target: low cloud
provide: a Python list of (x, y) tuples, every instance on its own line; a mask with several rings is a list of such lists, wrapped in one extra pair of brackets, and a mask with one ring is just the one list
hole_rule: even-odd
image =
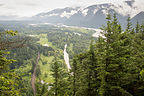
[[(115, 4), (120, 5), (124, 3), (124, 1), (134, 1), (134, 0), (0, 0), (0, 15), (17, 15), (21, 17), (25, 16), (29, 17), (42, 12), (47, 12), (54, 9), (59, 8), (70, 7), (81, 6), (86, 7), (92, 5), (104, 3), (111, 3)], [(135, 6), (137, 7), (138, 5), (138, 9), (141, 10), (139, 11), (144, 10), (143, 4), (144, 2), (144, 0), (135, 0), (135, 1), (133, 5), (135, 8)]]
[(2, 6), (4, 6), (4, 4), (0, 4), (0, 8)]
[(23, 5), (30, 6), (38, 6), (38, 4), (30, 3), (23, 3)]

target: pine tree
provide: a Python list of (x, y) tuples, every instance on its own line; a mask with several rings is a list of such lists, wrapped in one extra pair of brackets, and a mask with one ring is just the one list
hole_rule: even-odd
[(8, 31), (4, 32), (1, 32), (0, 35), (0, 43), (1, 41), (0, 46), (0, 95), (3, 96), (15, 96), (13, 95), (18, 96), (20, 95), (20, 91), (19, 93), (20, 90), (17, 89), (19, 77), (14, 71), (10, 71), (9, 68), (9, 64), (10, 64), (16, 60), (10, 59), (9, 60), (6, 58), (6, 54), (10, 53), (5, 51), (7, 50), (5, 49), (8, 49), (4, 46), (1, 46), (5, 43), (2, 42), (2, 38), (4, 38), (1, 36), (8, 35), (12, 36), (16, 35), (16, 32), (12, 31)]
[[(99, 89), (99, 95), (102, 96), (123, 96), (124, 94), (128, 96), (130, 96), (132, 95), (123, 88), (123, 84), (124, 84), (128, 78), (125, 78), (126, 75), (128, 75), (128, 74), (124, 72), (128, 70), (124, 68), (129, 65), (130, 61), (129, 63), (130, 53), (129, 55), (130, 50), (129, 50), (127, 45), (124, 44), (127, 39), (127, 35), (126, 37), (123, 37), (127, 34), (123, 33), (122, 32), (120, 24), (119, 26), (115, 13), (112, 20), (109, 14), (107, 17), (107, 26), (103, 28), (103, 33), (105, 37), (104, 39), (100, 38), (98, 43), (104, 48), (103, 51), (104, 52), (101, 52), (102, 50), (98, 48), (98, 52), (102, 53), (102, 56), (98, 58), (104, 57), (102, 58), (104, 59), (98, 59), (100, 60), (97, 62), (101, 62), (99, 65), (101, 69), (99, 74), (101, 75), (101, 85)], [(128, 29), (126, 30), (130, 32), (130, 24), (128, 24)], [(128, 61), (128, 62), (126, 61), (127, 59)], [(128, 41), (127, 43), (129, 44)], [(125, 80), (123, 79), (127, 79)]]
[(64, 68), (64, 66), (60, 61), (59, 62), (55, 56), (55, 60), (53, 64), (52, 65), (51, 69), (53, 78), (54, 78), (54, 81), (52, 85), (53, 86), (51, 90), (53, 90), (54, 96), (65, 96), (63, 95), (67, 94), (68, 88), (67, 89), (68, 85), (67, 86), (68, 83), (67, 82), (68, 74)]
[(74, 57), (72, 65), (73, 65), (72, 69), (73, 83), (73, 96), (93, 96), (97, 95), (97, 91), (99, 83), (98, 84), (97, 77), (97, 62), (95, 54), (95, 49), (93, 43), (93, 42), (92, 40), (90, 45), (89, 50), (84, 53), (82, 53)]
[(132, 23), (130, 21), (130, 15), (127, 19), (127, 27), (125, 31), (127, 31), (129, 33), (131, 31), (132, 27)]
[(135, 83), (136, 84), (131, 84), (131, 86), (134, 86), (132, 87), (136, 89), (133, 89), (132, 93), (136, 96), (143, 96), (143, 94), (144, 94), (142, 90), (144, 90), (144, 83), (141, 78), (141, 75), (143, 71), (144, 66), (143, 61), (144, 63), (144, 42), (143, 44), (144, 40), (144, 36), (143, 27), (142, 29), (143, 24), (141, 25), (140, 25), (137, 23), (135, 30), (134, 38), (133, 47), (133, 52), (132, 56), (134, 60), (133, 61), (133, 65), (136, 65), (132, 67), (134, 68), (130, 68), (133, 69), (132, 74), (134, 74), (133, 79)]
[(72, 81), (72, 88), (73, 92), (72, 90), (72, 96), (76, 96), (76, 92), (78, 88), (76, 87), (78, 87), (76, 82), (77, 78), (77, 68), (78, 70), (77, 65), (77, 60), (76, 56), (73, 58), (72, 69), (71, 71), (73, 72), (71, 72), (73, 80)]
[(90, 47), (88, 53), (88, 60), (87, 61), (88, 67), (87, 71), (88, 69), (88, 77), (87, 75), (88, 81), (87, 80), (88, 84), (88, 90), (87, 88), (88, 92), (88, 96), (94, 96), (98, 94), (97, 91), (99, 84), (97, 77), (98, 76), (97, 72), (98, 74), (97, 69), (98, 65), (97, 64), (97, 59), (95, 53), (94, 49), (95, 50), (93, 43), (93, 39), (90, 44)]
[(136, 29), (135, 27), (136, 33), (139, 33), (140, 29), (140, 26), (138, 22), (136, 24)]
[(60, 69), (59, 65), (60, 66), (57, 60), (56, 59), (55, 57), (55, 61), (52, 67), (52, 70), (50, 70), (54, 73), (52, 74), (54, 78), (54, 88), (55, 92), (54, 90), (55, 96), (58, 96), (58, 81), (60, 77), (59, 75), (60, 75), (59, 71)]

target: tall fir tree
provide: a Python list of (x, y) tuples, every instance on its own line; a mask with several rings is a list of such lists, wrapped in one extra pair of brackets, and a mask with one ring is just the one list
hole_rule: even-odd
[(65, 67), (64, 69), (64, 66), (61, 62), (60, 60), (59, 62), (55, 56), (55, 60), (53, 64), (52, 65), (51, 69), (53, 78), (54, 78), (54, 81), (52, 85), (52, 89), (49, 91), (53, 91), (51, 92), (52, 94), (50, 95), (54, 96), (52, 95), (57, 96), (64, 96), (65, 95), (66, 96), (68, 89), (69, 91), (68, 86), (67, 80), (68, 76), (68, 72), (67, 74)]
[[(126, 37), (123, 37), (125, 33), (122, 33), (122, 30), (120, 24), (118, 24), (118, 22), (115, 13), (112, 20), (109, 14), (107, 17), (107, 26), (103, 28), (103, 34), (105, 37), (102, 43), (101, 40), (99, 43), (101, 44), (103, 48), (105, 48), (103, 53), (103, 57), (102, 61), (98, 61), (101, 62), (103, 61), (103, 64), (100, 64), (101, 72), (100, 73), (102, 74), (101, 79), (101, 85), (99, 91), (99, 95), (102, 96), (121, 96), (125, 95), (130, 96), (132, 95), (123, 88), (123, 84), (125, 84), (126, 80), (130, 79), (129, 78), (125, 78), (126, 75), (128, 75), (128, 73), (124, 71), (127, 71), (126, 67), (128, 66), (130, 62), (129, 63), (130, 53), (129, 55), (130, 50), (129, 50), (127, 45), (124, 44), (127, 39), (127, 35)], [(130, 26), (128, 25), (129, 26), (128, 31), (130, 31)], [(105, 70), (106, 71), (101, 71), (103, 70)], [(99, 50), (101, 50), (100, 48)]]

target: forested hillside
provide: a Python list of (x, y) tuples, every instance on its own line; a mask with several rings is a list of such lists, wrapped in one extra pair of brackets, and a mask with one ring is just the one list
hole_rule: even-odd
[[(144, 25), (137, 22), (136, 26), (132, 24), (129, 17), (127, 20), (127, 25), (125, 30), (122, 29), (121, 25), (117, 19), (116, 14), (112, 15), (108, 14), (106, 18), (107, 22), (106, 26), (101, 26), (101, 35), (97, 38), (91, 36), (97, 31), (81, 28), (52, 26), (44, 24), (34, 24), (14, 22), (4, 23), (0, 24), (2, 30), (0, 32), (0, 95), (3, 96), (144, 96)], [(64, 60), (64, 49), (66, 53), (67, 52), (70, 65), (70, 68), (68, 68), (67, 64)]]

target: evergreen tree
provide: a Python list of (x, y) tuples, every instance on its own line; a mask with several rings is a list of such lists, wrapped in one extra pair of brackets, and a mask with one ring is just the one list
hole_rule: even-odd
[[(107, 26), (103, 28), (103, 33), (105, 37), (104, 40), (102, 38), (99, 42), (99, 43), (104, 49), (105, 47), (103, 54), (101, 55), (104, 55), (98, 58), (105, 57), (102, 59), (98, 59), (103, 61), (98, 61), (103, 63), (104, 64), (98, 63), (101, 65), (99, 65), (101, 69), (100, 72), (101, 81), (101, 85), (99, 91), (99, 95), (102, 96), (121, 96), (125, 95), (130, 96), (132, 95), (123, 88), (123, 87), (126, 82), (129, 78), (124, 78), (129, 74), (125, 71), (129, 71), (125, 68), (131, 63), (130, 60), (130, 50), (126, 48), (129, 46), (124, 44), (127, 39), (127, 35), (126, 33), (122, 33), (121, 26), (119, 25), (115, 13), (112, 20), (109, 14), (107, 17)], [(130, 24), (128, 24), (128, 29), (126, 30), (130, 32)], [(98, 52), (101, 52), (101, 49), (99, 49), (100, 51)], [(122, 37), (125, 36), (126, 34), (126, 37)], [(127, 42), (128, 44), (130, 43), (128, 42)], [(105, 71), (102, 71), (103, 70)]]
[(73, 83), (73, 95), (76, 96), (93, 96), (97, 95), (97, 91), (99, 83), (96, 82), (98, 82), (97, 79), (97, 62), (95, 54), (95, 49), (93, 43), (93, 41), (91, 41), (90, 47), (88, 51), (84, 53), (79, 54), (78, 56), (74, 57), (72, 65), (73, 65), (72, 69)]
[(133, 89), (132, 93), (136, 96), (143, 96), (143, 94), (144, 94), (142, 90), (144, 90), (144, 83), (141, 78), (141, 75), (143, 71), (144, 65), (143, 61), (144, 62), (143, 56), (144, 58), (144, 42), (143, 44), (144, 40), (144, 34), (143, 29), (143, 25), (144, 24), (140, 25), (137, 23), (135, 30), (134, 38), (133, 47), (133, 55), (132, 53), (133, 59), (133, 65), (134, 65), (136, 66), (132, 66), (131, 69), (133, 69), (132, 73), (136, 75), (133, 76), (133, 79), (135, 83), (136, 84), (131, 84), (131, 86), (132, 86), (136, 89)]
[(136, 33), (139, 33), (140, 29), (140, 26), (138, 22), (136, 24), (136, 29), (135, 27)]
[(77, 64), (77, 60), (76, 55), (73, 59), (72, 66), (71, 74), (73, 75), (71, 75), (73, 80), (72, 81), (72, 96), (76, 96), (76, 92), (78, 88), (78, 86), (76, 82), (77, 80), (77, 68), (78, 70), (77, 66), (78, 68)]
[(0, 35), (0, 40), (1, 44), (0, 42), (0, 95), (3, 96), (15, 96), (13, 95), (18, 96), (20, 95), (20, 90), (17, 89), (19, 82), (18, 83), (19, 77), (15, 72), (9, 70), (9, 64), (10, 64), (16, 60), (9, 59), (9, 61), (6, 57), (6, 53), (7, 54), (10, 52), (6, 52), (6, 50), (7, 48), (3, 46), (1, 46), (2, 45), (4, 44), (2, 40), (3, 36), (8, 35), (12, 36), (16, 35), (16, 32), (12, 31), (8, 31), (4, 32), (1, 32)]
[(95, 50), (93, 43), (93, 41), (92, 39), (88, 53), (88, 59), (85, 59), (88, 61), (86, 62), (88, 65), (88, 70), (87, 68), (88, 72), (87, 76), (88, 80), (87, 78), (88, 82), (87, 80), (88, 84), (88, 87), (87, 92), (88, 90), (87, 94), (88, 92), (88, 96), (93, 96), (98, 95), (97, 91), (99, 84), (97, 77), (98, 76), (97, 72), (98, 74), (97, 70), (97, 66), (98, 67), (96, 55), (94, 50)]
[(125, 31), (127, 31), (129, 33), (131, 31), (132, 27), (132, 23), (130, 21), (130, 15), (127, 19), (127, 27)]
[(52, 65), (51, 69), (53, 78), (54, 78), (54, 81), (52, 85), (52, 89), (51, 90), (53, 95), (51, 96), (55, 95), (53, 96), (64, 96), (66, 93), (67, 95), (68, 87), (67, 83), (68, 84), (67, 82), (68, 74), (65, 69), (63, 64), (59, 61), (58, 61), (56, 57), (55, 56), (55, 60), (53, 64)]

